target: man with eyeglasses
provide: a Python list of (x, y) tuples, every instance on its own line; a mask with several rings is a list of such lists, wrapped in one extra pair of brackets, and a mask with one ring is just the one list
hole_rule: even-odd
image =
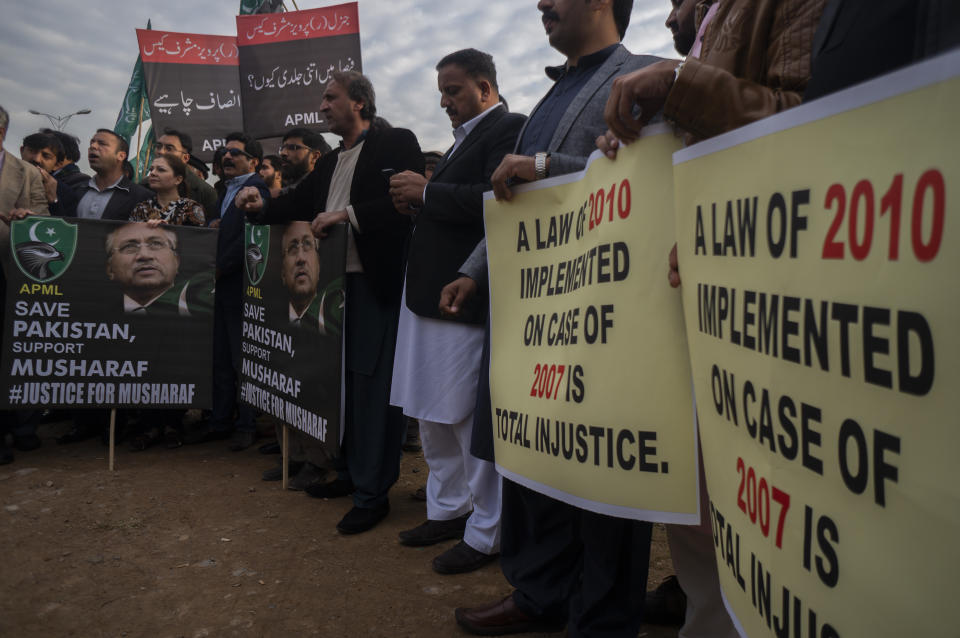
[(284, 186), (279, 194), (284, 194), (301, 182), (305, 176), (312, 172), (318, 160), (331, 149), (321, 134), (306, 128), (293, 128), (284, 135), (278, 154), (282, 160), (280, 168)]
[[(218, 196), (215, 190), (200, 177), (192, 171), (188, 171), (185, 180), (187, 192), (184, 196), (201, 204), (207, 219), (213, 219), (219, 216), (216, 208)], [(171, 128), (166, 128), (163, 134), (153, 146), (155, 154), (172, 154), (177, 156), (186, 164), (190, 163), (192, 150), (192, 139), (188, 134)]]
[(216, 284), (214, 326), (214, 350), (213, 407), (211, 419), (184, 437), (184, 443), (198, 443), (229, 438), (229, 450), (240, 451), (251, 446), (257, 438), (252, 409), (236, 400), (241, 361), (242, 273), (244, 258), (243, 238), (244, 232), (244, 215), (233, 203), (237, 193), (244, 187), (255, 187), (263, 199), (269, 199), (269, 190), (256, 171), (263, 155), (260, 143), (240, 131), (226, 135), (226, 145), (222, 165), (225, 181), (225, 193), (216, 210), (219, 229), (216, 260)]
[(173, 285), (179, 269), (180, 260), (177, 251), (177, 235), (171, 230), (147, 225), (143, 223), (128, 223), (108, 233), (105, 243), (107, 257), (106, 272), (108, 279), (117, 283), (123, 292), (124, 313), (153, 314), (159, 309), (176, 315), (177, 305), (154, 305)]

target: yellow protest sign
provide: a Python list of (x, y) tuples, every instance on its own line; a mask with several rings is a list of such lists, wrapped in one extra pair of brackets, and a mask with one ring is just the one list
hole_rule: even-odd
[(692, 523), (699, 521), (697, 465), (689, 366), (679, 293), (667, 284), (666, 258), (674, 239), (670, 157), (681, 144), (663, 126), (634, 146), (623, 150), (615, 163), (597, 154), (583, 173), (550, 179), (519, 188), (511, 202), (495, 202), (488, 192), (485, 208), (491, 295), (491, 388), (496, 462), (500, 472), (512, 480), (576, 506), (616, 516), (667, 522)]
[(960, 131), (955, 118), (960, 109), (960, 55), (950, 55), (812, 103), (676, 153), (674, 178), (680, 272), (717, 557), (725, 600), (744, 636), (807, 637), (957, 636), (960, 609), (955, 600), (960, 562), (960, 484), (953, 475), (960, 438), (956, 402), (960, 379), (960, 225), (960, 162), (954, 144)]

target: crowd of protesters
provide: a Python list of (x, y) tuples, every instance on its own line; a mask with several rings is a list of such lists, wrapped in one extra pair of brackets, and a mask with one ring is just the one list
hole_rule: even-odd
[[(336, 223), (347, 227), (344, 339), (345, 427), (341, 457), (332, 459), (310, 436), (296, 434), (290, 447), (291, 488), (319, 498), (353, 497), (353, 507), (336, 526), (342, 534), (366, 533), (390, 513), (388, 493), (398, 477), (402, 446), (416, 449), (417, 428), (430, 472), (424, 491), (425, 521), (398, 536), (402, 546), (426, 546), (452, 539), (460, 542), (433, 558), (435, 572), (468, 573), (496, 560), (514, 589), (506, 598), (456, 610), (456, 622), (468, 632), (485, 635), (568, 630), (570, 636), (636, 636), (643, 621), (677, 622), (684, 638), (737, 636), (721, 598), (704, 486), (701, 482), (702, 526), (667, 526), (676, 575), (646, 594), (651, 524), (585, 511), (500, 477), (494, 467), (488, 376), (489, 356), (482, 194), (491, 188), (498, 200), (511, 199), (513, 185), (579, 171), (595, 147), (614, 159), (619, 145), (637, 141), (643, 125), (661, 119), (674, 125), (690, 145), (951, 48), (960, 42), (958, 4), (949, 0), (879, 0), (864, 8), (860, 2), (836, 0), (661, 0), (680, 60), (632, 54), (621, 43), (630, 21), (633, 0), (539, 0), (544, 29), (562, 64), (545, 69), (553, 86), (528, 116), (510, 113), (501, 96), (493, 56), (470, 48), (453, 52), (436, 63), (440, 103), (453, 128), (454, 144), (444, 153), (422, 152), (414, 134), (379, 117), (376, 93), (369, 79), (355, 72), (333, 73), (319, 108), (340, 145), (332, 150), (317, 130), (290, 129), (273, 155), (242, 131), (230, 134), (212, 162), (216, 186), (207, 185), (207, 166), (193, 157), (190, 135), (167, 129), (155, 144), (156, 155), (142, 186), (124, 174), (129, 142), (105, 127), (91, 138), (86, 156), (94, 176), (80, 173), (78, 139), (46, 129), (24, 138), (19, 160), (1, 148), (10, 118), (0, 107), (0, 218), (7, 222), (31, 214), (219, 228), (216, 262), (213, 408), (199, 423), (185, 430), (180, 410), (147, 410), (130, 416), (127, 438), (131, 450), (224, 440), (233, 452), (253, 447), (259, 435), (254, 410), (237, 401), (240, 351), (243, 222), (302, 224), (312, 246)], [(41, 447), (35, 430), (43, 412), (5, 412), (0, 464), (14, 461), (5, 434), (19, 452)], [(72, 427), (57, 443), (71, 443), (103, 434), (106, 418), (101, 410), (71, 414)], [(681, 285), (676, 253), (664, 253), (665, 285)], [(264, 471), (263, 480), (280, 480), (280, 465)], [(259, 447), (265, 455), (281, 451), (274, 440)], [(0, 241), (8, 241), (9, 226), (0, 223)]]

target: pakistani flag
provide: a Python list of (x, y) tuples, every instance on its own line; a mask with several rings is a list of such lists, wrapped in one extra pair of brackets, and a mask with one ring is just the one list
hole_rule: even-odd
[(239, 15), (261, 14), (282, 12), (284, 9), (282, 0), (241, 0)]
[(153, 146), (156, 140), (152, 124), (144, 139), (135, 161), (133, 162), (135, 176), (134, 181), (140, 183), (146, 175), (155, 156)]
[(34, 281), (44, 283), (55, 280), (68, 269), (76, 251), (78, 233), (77, 226), (57, 217), (29, 217), (25, 219), (11, 222), (11, 249), (15, 262), (23, 274)]
[[(127, 140), (128, 144), (141, 121), (150, 119), (150, 113), (142, 60), (138, 55), (128, 87), (114, 129), (117, 134)], [(152, 29), (149, 19), (147, 29)]]

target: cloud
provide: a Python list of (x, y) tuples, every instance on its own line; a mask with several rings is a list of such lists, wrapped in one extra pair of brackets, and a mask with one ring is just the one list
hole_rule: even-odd
[[(3, 147), (17, 154), (23, 136), (49, 124), (45, 118), (28, 114), (28, 108), (60, 116), (88, 107), (94, 113), (73, 118), (65, 130), (80, 137), (82, 150), (97, 127), (113, 128), (137, 55), (136, 28), (144, 28), (149, 17), (157, 30), (234, 35), (239, 0), (168, 0), (161, 2), (106, 0), (95, 5), (67, 0), (33, 0), (28, 3), (7, 3), (0, 27), (0, 57), (6, 64), (0, 83), (0, 102), (11, 114), (11, 126)], [(434, 65), (446, 53), (470, 46), (492, 53), (497, 64), (500, 88), (514, 111), (527, 113), (551, 85), (543, 72), (545, 66), (563, 63), (563, 57), (548, 45), (534, 0), (489, 0), (484, 3), (452, 3), (447, 0), (362, 0), (359, 4), (363, 69), (376, 86), (379, 112), (395, 125), (413, 129), (424, 149), (446, 149), (452, 142), (449, 122), (439, 106)], [(624, 44), (634, 52), (673, 56), (671, 35), (662, 24), (670, 8), (669, 0), (636, 0)], [(297, 3), (303, 10), (335, 3), (301, 0)]]

